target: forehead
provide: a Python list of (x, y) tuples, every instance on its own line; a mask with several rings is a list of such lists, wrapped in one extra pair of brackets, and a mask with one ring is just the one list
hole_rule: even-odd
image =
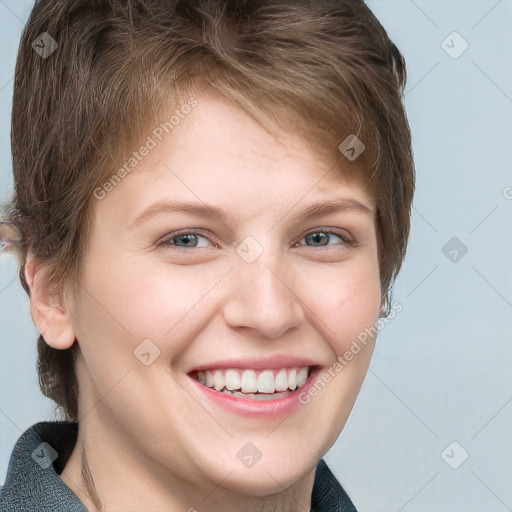
[(122, 202), (128, 217), (154, 201), (170, 197), (219, 204), (241, 208), (261, 204), (262, 209), (281, 204), (286, 207), (305, 198), (310, 202), (322, 196), (348, 195), (372, 208), (373, 200), (370, 192), (354, 175), (354, 163), (345, 175), (340, 172), (339, 162), (334, 162), (316, 149), (310, 141), (297, 134), (286, 121), (278, 124), (270, 120), (264, 127), (234, 103), (219, 95), (211, 94), (198, 94), (193, 96), (197, 105), (192, 109), (186, 109), (187, 115), (173, 116), (173, 111), (167, 114), (157, 133), (161, 133), (166, 121), (173, 117), (173, 128), (159, 138), (154, 135), (155, 130), (148, 131), (155, 145), (131, 173), (108, 194), (107, 202)]

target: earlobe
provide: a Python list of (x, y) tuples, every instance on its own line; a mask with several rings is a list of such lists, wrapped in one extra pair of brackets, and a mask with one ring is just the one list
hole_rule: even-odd
[(62, 291), (56, 292), (52, 289), (50, 277), (50, 270), (48, 266), (41, 264), (35, 257), (30, 257), (27, 261), (25, 267), (25, 278), (30, 290), (30, 309), (32, 318), (34, 322), (47, 344), (56, 349), (66, 349), (71, 347), (75, 340), (75, 335), (71, 320), (71, 316), (68, 307), (65, 303)]

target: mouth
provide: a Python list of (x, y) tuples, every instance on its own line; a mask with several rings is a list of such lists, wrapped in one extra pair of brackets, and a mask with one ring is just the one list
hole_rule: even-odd
[(289, 367), (265, 369), (231, 368), (194, 370), (188, 375), (203, 386), (217, 393), (239, 398), (254, 400), (276, 400), (296, 393), (306, 385), (309, 377), (315, 370), (316, 366), (304, 366), (300, 367)]

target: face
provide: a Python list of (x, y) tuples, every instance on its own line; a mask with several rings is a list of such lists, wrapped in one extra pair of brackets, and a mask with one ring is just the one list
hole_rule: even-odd
[(95, 220), (78, 288), (69, 298), (72, 326), (83, 355), (78, 365), (81, 417), (112, 436), (110, 446), (129, 447), (141, 462), (209, 492), (214, 484), (234, 492), (261, 495), (287, 488), (311, 470), (336, 440), (346, 422), (368, 368), (374, 346), (370, 340), (348, 362), (345, 356), (360, 333), (377, 321), (380, 303), (380, 286), (374, 202), (363, 186), (344, 180), (298, 136), (279, 130), (276, 139), (231, 103), (215, 96), (197, 95), (198, 105), (164, 138), (139, 165), (96, 204)]

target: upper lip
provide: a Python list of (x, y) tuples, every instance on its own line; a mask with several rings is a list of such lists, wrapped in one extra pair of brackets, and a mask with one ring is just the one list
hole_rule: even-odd
[(290, 355), (278, 355), (266, 358), (248, 357), (238, 359), (220, 360), (200, 365), (193, 368), (188, 372), (215, 369), (228, 369), (232, 368), (249, 369), (261, 370), (268, 369), (275, 369), (299, 367), (308, 367), (317, 366), (317, 363), (303, 357)]

